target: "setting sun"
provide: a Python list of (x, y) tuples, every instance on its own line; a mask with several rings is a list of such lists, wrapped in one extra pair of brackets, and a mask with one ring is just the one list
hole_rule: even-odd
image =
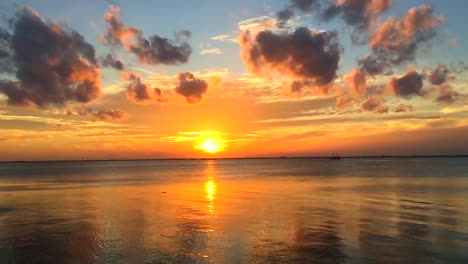
[(211, 154), (219, 152), (223, 150), (224, 148), (223, 144), (222, 143), (219, 139), (208, 138), (203, 140), (200, 143), (195, 146), (195, 148)]
[(218, 1), (182, 0), (176, 1), (0, 0), (0, 263), (235, 263), (434, 263), (468, 263), (468, 100), (468, 67), (467, 0), (282, 0)]

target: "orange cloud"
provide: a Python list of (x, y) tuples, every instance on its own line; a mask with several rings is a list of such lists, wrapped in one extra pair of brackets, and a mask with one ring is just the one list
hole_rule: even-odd
[[(415, 8), (411, 8), (407, 13), (406, 16), (401, 19), (390, 18), (380, 25), (371, 36), (368, 43), (373, 52), (372, 56), (366, 58), (366, 64), (386, 66), (389, 65), (397, 65), (403, 62), (413, 60), (415, 56), (416, 51), (420, 44), (429, 41), (436, 33), (436, 28), (444, 21), (443, 17), (434, 16), (432, 7), (427, 5), (423, 5)], [(384, 69), (387, 67), (379, 67), (378, 68)]]
[(388, 106), (384, 104), (385, 100), (384, 102), (383, 98), (376, 96), (370, 96), (367, 100), (362, 103), (361, 108), (364, 111), (379, 113), (387, 113), (388, 111)]
[(192, 104), (200, 102), (203, 96), (206, 92), (208, 88), (208, 84), (205, 80), (197, 78), (191, 73), (188, 72), (178, 73), (178, 83), (175, 89), (177, 93), (185, 97), (187, 102)]
[(351, 95), (355, 97), (360, 97), (366, 94), (367, 90), (367, 86), (366, 75), (364, 71), (357, 69), (355, 69), (351, 71), (351, 72), (344, 76), (344, 81), (351, 85)]
[(399, 104), (396, 108), (395, 106), (394, 112), (398, 113), (403, 112), (410, 112), (414, 111), (414, 107), (412, 105), (408, 104)]
[(105, 14), (104, 18), (109, 25), (108, 30), (104, 37), (104, 43), (113, 46), (121, 46), (131, 53), (135, 54), (141, 63), (150, 64), (182, 64), (187, 62), (193, 50), (186, 40), (191, 36), (191, 31), (183, 30), (175, 33), (173, 40), (159, 36), (155, 34), (145, 38), (143, 35), (143, 31), (137, 28), (125, 26), (120, 17), (120, 8), (111, 5), (109, 8), (109, 12)]

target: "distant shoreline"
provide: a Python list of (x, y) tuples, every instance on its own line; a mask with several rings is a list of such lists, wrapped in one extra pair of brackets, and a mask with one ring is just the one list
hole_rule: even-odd
[[(76, 160), (78, 159), (70, 160), (28, 160), (6, 161), (0, 161), (0, 163), (28, 163), (51, 162), (98, 162), (121, 161), (157, 161), (198, 160), (237, 160), (260, 159), (329, 159), (329, 156), (278, 156), (276, 157), (247, 157), (225, 158), (206, 157), (204, 158), (160, 158), (138, 159), (86, 159)], [(468, 158), (468, 153), (463, 155), (416, 155), (412, 156), (408, 155), (392, 155), (370, 156), (342, 156), (343, 159), (364, 159), (393, 158)]]

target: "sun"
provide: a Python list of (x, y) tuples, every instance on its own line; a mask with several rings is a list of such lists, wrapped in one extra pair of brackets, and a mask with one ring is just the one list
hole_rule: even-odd
[(222, 141), (218, 139), (210, 138), (205, 138), (207, 139), (200, 140), (200, 141), (195, 147), (195, 149), (198, 149), (210, 154), (213, 154), (221, 151), (224, 149), (224, 145)]

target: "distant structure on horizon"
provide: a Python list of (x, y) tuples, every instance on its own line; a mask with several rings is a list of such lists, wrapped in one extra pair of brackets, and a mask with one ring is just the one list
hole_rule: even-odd
[(334, 159), (335, 160), (341, 159), (341, 157), (337, 151), (336, 153), (332, 153), (331, 157), (330, 158), (330, 159)]

